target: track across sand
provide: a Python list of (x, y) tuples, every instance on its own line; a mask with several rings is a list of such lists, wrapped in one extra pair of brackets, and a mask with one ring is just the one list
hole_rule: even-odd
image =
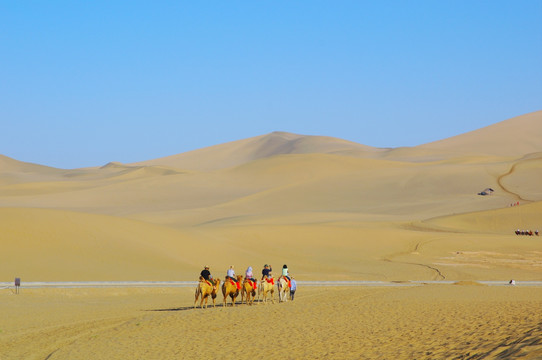
[[(146, 281), (128, 282), (100, 282), (30, 282), (22, 283), (21, 290), (28, 289), (53, 288), (154, 288), (179, 288), (192, 287), (196, 286), (197, 282), (193, 281), (161, 282)], [(362, 280), (356, 281), (297, 281), (298, 285), (303, 287), (307, 286), (326, 287), (332, 286), (337, 287), (392, 287), (419, 286), (425, 284), (452, 284), (458, 282), (455, 280), (436, 280), (399, 281), (366, 281)], [(496, 281), (489, 281), (481, 280), (476, 282), (486, 285), (493, 286), (508, 286), (508, 280)], [(516, 286), (542, 286), (542, 281), (524, 281), (522, 282), (516, 282)], [(0, 282), (0, 289), (14, 289), (13, 283)]]

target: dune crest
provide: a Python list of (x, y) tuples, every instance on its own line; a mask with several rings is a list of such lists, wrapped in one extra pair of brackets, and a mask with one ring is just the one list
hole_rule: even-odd
[(360, 152), (373, 152), (375, 148), (340, 139), (330, 137), (301, 135), (284, 132), (274, 132), (269, 134), (212, 146), (162, 158), (139, 162), (131, 165), (163, 165), (178, 168), (205, 171), (221, 169), (241, 165), (248, 162), (278, 155), (289, 154), (334, 153), (353, 151)]
[(483, 154), (503, 156), (508, 156), (521, 157), (531, 153), (542, 152), (542, 110), (509, 119), (483, 128), (442, 140), (420, 145), (419, 148), (431, 150), (446, 150), (458, 153)]

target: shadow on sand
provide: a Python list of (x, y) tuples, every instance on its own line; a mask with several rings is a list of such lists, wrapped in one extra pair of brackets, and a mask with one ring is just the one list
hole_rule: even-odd
[[(197, 310), (201, 310), (200, 306), (199, 305), (195, 308), (192, 306), (187, 306), (175, 308), (157, 309), (144, 310), (142, 311), (155, 312), (174, 312), (178, 311)], [(254, 300), (253, 305), (259, 304), (263, 304), (263, 300)], [(243, 306), (247, 306), (247, 304), (236, 301), (235, 305), (238, 306), (242, 305)], [(216, 304), (216, 308), (224, 308), (224, 303)], [(232, 307), (231, 303), (228, 303), (226, 307), (230, 308)], [(208, 305), (208, 309), (212, 309), (213, 307), (212, 305)], [(207, 310), (204, 307), (203, 310)]]

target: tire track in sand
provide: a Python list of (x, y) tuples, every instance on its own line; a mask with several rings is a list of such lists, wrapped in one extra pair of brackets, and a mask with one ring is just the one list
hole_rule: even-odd
[(414, 262), (402, 261), (393, 260), (395, 257), (407, 255), (411, 254), (419, 251), (420, 247), (430, 242), (436, 241), (438, 239), (433, 239), (423, 242), (418, 242), (414, 245), (412, 250), (409, 250), (392, 254), (382, 258), (382, 260), (387, 262), (404, 264), (416, 266), (420, 266), (426, 268), (430, 270), (434, 273), (432, 280), (445, 280), (446, 278), (444, 274), (437, 268), (433, 266), (427, 264)]
[(530, 159), (517, 162), (512, 165), (508, 172), (505, 173), (497, 177), (497, 182), (498, 186), (502, 189), (502, 191), (513, 196), (516, 200), (527, 202), (528, 202), (532, 201), (524, 198), (519, 194), (512, 191), (505, 187), (502, 181), (507, 176), (511, 175), (515, 172), (517, 165), (525, 161), (527, 161), (540, 160), (537, 158), (533, 159)]

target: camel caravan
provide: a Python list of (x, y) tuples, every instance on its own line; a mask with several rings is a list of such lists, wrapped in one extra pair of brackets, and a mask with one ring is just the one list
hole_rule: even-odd
[(262, 277), (258, 281), (254, 276), (252, 267), (248, 267), (244, 276), (235, 274), (234, 265), (230, 266), (221, 287), (221, 280), (217, 278), (212, 277), (209, 266), (205, 266), (199, 277), (199, 281), (196, 287), (195, 294), (194, 308), (196, 308), (198, 300), (200, 301), (200, 308), (207, 307), (209, 297), (213, 303), (213, 307), (216, 307), (216, 298), (220, 287), (222, 291), (223, 299), (223, 308), (228, 307), (228, 298), (230, 298), (232, 308), (236, 305), (236, 300), (241, 294), (241, 304), (252, 305), (256, 299), (258, 303), (266, 304), (269, 300), (274, 303), (275, 282), (278, 288), (279, 302), (285, 302), (289, 299), (293, 301), (297, 286), (296, 280), (290, 276), (287, 265), (283, 266), (281, 275), (276, 282), (273, 277), (271, 265), (265, 264), (262, 270)]

